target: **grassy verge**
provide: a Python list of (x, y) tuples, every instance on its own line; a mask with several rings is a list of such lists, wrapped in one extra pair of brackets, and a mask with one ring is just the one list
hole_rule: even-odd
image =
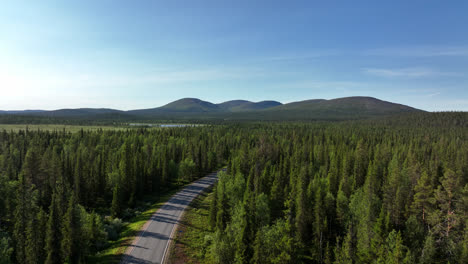
[(203, 193), (195, 199), (185, 213), (175, 235), (175, 243), (172, 244), (169, 260), (169, 264), (194, 263), (202, 263), (206, 264), (213, 263), (208, 247), (212, 239), (212, 233), (209, 227), (209, 210), (211, 201), (213, 198), (213, 193)]
[(184, 187), (183, 185), (182, 187), (173, 189), (169, 191), (165, 194), (161, 196), (156, 196), (151, 200), (155, 201), (150, 207), (150, 208), (138, 215), (128, 220), (124, 226), (120, 234), (119, 239), (115, 241), (111, 241), (109, 246), (107, 249), (88, 259), (88, 263), (97, 263), (110, 264), (119, 263), (128, 246), (131, 244), (135, 237), (142, 228), (143, 226), (160, 207), (173, 195)]

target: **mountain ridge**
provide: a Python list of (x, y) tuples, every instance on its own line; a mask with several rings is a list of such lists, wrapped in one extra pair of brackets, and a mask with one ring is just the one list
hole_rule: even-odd
[(281, 102), (270, 100), (255, 102), (244, 100), (231, 100), (216, 104), (196, 98), (183, 98), (169, 103), (159, 107), (144, 109), (130, 110), (126, 111), (108, 108), (90, 108), (62, 109), (47, 111), (16, 111), (10, 112), (0, 111), (0, 115), (22, 115), (37, 116), (60, 117), (89, 117), (118, 116), (125, 118), (140, 118), (183, 119), (220, 119), (229, 120), (233, 119), (246, 120), (274, 120), (278, 119), (297, 120), (312, 120), (329, 119), (334, 120), (357, 119), (370, 117), (374, 116), (423, 111), (406, 105), (381, 100), (373, 97), (361, 96), (353, 96), (331, 99), (312, 99), (287, 103), (283, 105)]

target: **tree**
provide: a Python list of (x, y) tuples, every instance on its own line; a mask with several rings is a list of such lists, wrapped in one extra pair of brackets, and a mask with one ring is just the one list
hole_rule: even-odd
[[(84, 249), (87, 249), (89, 246), (89, 253), (96, 253), (97, 252), (102, 249), (106, 246), (108, 237), (107, 233), (104, 228), (104, 225), (101, 219), (100, 215), (94, 212), (90, 213), (86, 213), (83, 208), (79, 206), (79, 210), (81, 211), (82, 224), (81, 245), (84, 245)], [(87, 252), (84, 250), (80, 250), (86, 254)]]
[(113, 195), (111, 207), (111, 213), (112, 217), (116, 217), (120, 215), (122, 209), (120, 189), (117, 184), (113, 189)]
[(11, 247), (11, 241), (9, 237), (5, 232), (0, 229), (0, 264), (8, 264), (12, 263), (11, 258), (12, 252), (13, 254), (13, 247)]
[(218, 195), (217, 193), (217, 189), (216, 184), (213, 188), (214, 190), (213, 194), (211, 196), (210, 209), (209, 214), (210, 212), (210, 227), (213, 231), (215, 229), (216, 225), (217, 207), (218, 202), (217, 199)]
[(27, 240), (26, 257), (27, 263), (44, 263), (46, 257), (44, 253), (45, 243), (45, 235), (44, 230), (46, 230), (47, 224), (47, 214), (40, 207), (37, 214), (33, 215), (31, 219), (28, 224), (27, 233)]
[(441, 184), (438, 188), (435, 194), (438, 204), (443, 213), (442, 219), (438, 221), (445, 223), (445, 226), (442, 234), (442, 230), (439, 230), (440, 235), (448, 238), (450, 235), (450, 231), (456, 226), (458, 222), (458, 218), (457, 213), (454, 207), (454, 200), (458, 197), (459, 191), (459, 185), (460, 181), (457, 174), (453, 170), (447, 169), (441, 182)]
[(465, 228), (463, 236), (463, 239), (460, 245), (461, 249), (460, 256), (460, 263), (468, 263), (468, 219), (465, 224)]
[(86, 252), (86, 248), (82, 245), (82, 227), (80, 211), (78, 207), (74, 193), (72, 193), (68, 204), (68, 208), (65, 215), (63, 220), (62, 235), (61, 246), (62, 258), (63, 262), (74, 263), (79, 263), (83, 253)]
[(61, 222), (59, 212), (57, 205), (58, 195), (54, 193), (52, 199), (52, 203), (49, 210), (49, 218), (47, 223), (46, 238), (46, 245), (45, 247), (47, 255), (45, 264), (54, 264), (62, 262), (61, 257), (60, 251), (61, 247), (60, 240), (61, 242), (61, 231), (60, 233), (61, 226)]
[(35, 193), (33, 188), (28, 186), (27, 182), (24, 176), (20, 175), (17, 193), (16, 202), (16, 207), (14, 217), (15, 217), (14, 232), (13, 233), (16, 245), (16, 258), (17, 262), (22, 263), (27, 263), (27, 249), (28, 239), (27, 235), (28, 223), (31, 217), (31, 210), (34, 205), (35, 207), (35, 201), (32, 197)]
[(354, 254), (353, 255), (352, 238), (352, 231), (350, 226), (348, 230), (347, 234), (340, 246), (339, 239), (337, 239), (337, 245), (335, 249), (335, 260), (334, 264), (353, 264)]
[(430, 232), (426, 237), (422, 251), (420, 259), (420, 264), (428, 264), (433, 263), (436, 255), (436, 247), (434, 239), (432, 234)]
[(254, 244), (254, 253), (252, 263), (265, 264), (295, 263), (296, 253), (296, 244), (290, 235), (290, 229), (287, 222), (281, 219), (270, 226), (266, 226), (262, 228), (257, 232)]
[(193, 160), (189, 158), (187, 158), (183, 160), (179, 165), (178, 175), (181, 182), (184, 181), (188, 181), (186, 182), (192, 181), (194, 180), (196, 175), (197, 175), (196, 166)]
[(407, 248), (403, 244), (403, 243), (400, 232), (396, 232), (395, 230), (392, 230), (388, 236), (386, 242), (387, 251), (386, 256), (386, 263), (390, 264), (411, 263), (411, 258)]
[(427, 214), (432, 211), (435, 203), (435, 199), (433, 196), (433, 189), (430, 183), (430, 179), (426, 172), (423, 172), (420, 178), (418, 179), (417, 184), (414, 188), (415, 193), (413, 198), (413, 202), (411, 206), (412, 211), (420, 217), (421, 221), (425, 224), (427, 221)]

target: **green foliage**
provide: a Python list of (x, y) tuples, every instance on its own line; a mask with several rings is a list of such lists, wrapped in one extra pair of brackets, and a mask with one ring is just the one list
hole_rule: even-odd
[(0, 227), (0, 264), (8, 264), (12, 263), (11, 259), (13, 252), (12, 242), (8, 235), (3, 231), (2, 231)]
[(86, 245), (81, 244), (84, 242), (81, 213), (76, 200), (74, 192), (69, 199), (68, 208), (64, 217), (63, 221), (62, 234), (61, 247), (62, 259), (64, 263), (79, 263), (83, 255), (87, 254), (86, 249)]
[(294, 263), (295, 257), (295, 244), (293, 239), (290, 235), (290, 228), (285, 220), (279, 220), (272, 225), (262, 227), (257, 233), (254, 244), (254, 252), (253, 263), (277, 264), (282, 263)]
[[(256, 129), (250, 128), (249, 147), (243, 145), (232, 153), (228, 167), (228, 174), (221, 175), (215, 191), (217, 200), (210, 208), (212, 216), (217, 215), (217, 225), (213, 225), (215, 238), (211, 247), (213, 255), (218, 263), (274, 263), (277, 256), (290, 256), (277, 261), (284, 263), (420, 263), (449, 261), (459, 263), (466, 250), (463, 245), (467, 203), (462, 186), (466, 185), (468, 166), (465, 161), (468, 154), (465, 131), (455, 126), (429, 130), (410, 126), (393, 128), (350, 123), (337, 125), (305, 125), (285, 128), (280, 125)], [(286, 232), (278, 232), (278, 223), (285, 223), (288, 227)], [(290, 241), (278, 248), (278, 241)], [(274, 151), (264, 152), (266, 148), (278, 151), (273, 156)], [(268, 202), (268, 208), (264, 202), (257, 203), (260, 199)]]
[(187, 158), (180, 162), (178, 172), (178, 178), (180, 182), (189, 182), (194, 180), (196, 175), (196, 165), (192, 159), (188, 158)]
[(219, 175), (208, 215), (211, 228), (206, 250), (219, 263), (387, 263), (413, 263), (444, 262), (459, 263), (466, 258), (468, 191), (468, 145), (464, 115), (457, 113), (442, 113), (431, 115), (422, 114), (404, 118), (336, 123), (286, 123), (239, 124), (177, 128), (160, 130), (132, 129), (127, 131), (83, 130), (76, 133), (39, 131), (0, 132), (0, 220), (4, 231), (0, 248), (12, 262), (37, 263), (87, 262), (91, 256), (122, 240), (122, 233), (128, 233), (124, 222), (135, 217), (145, 196), (157, 197), (187, 181), (196, 179), (220, 164), (228, 163), (227, 172)]
[(434, 259), (436, 256), (436, 250), (437, 250), (434, 238), (432, 234), (428, 234), (425, 239), (424, 246), (422, 250), (420, 259), (419, 263), (424, 264), (434, 263)]

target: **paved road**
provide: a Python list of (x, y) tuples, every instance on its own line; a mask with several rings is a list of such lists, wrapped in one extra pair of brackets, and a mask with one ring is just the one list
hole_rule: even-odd
[(217, 173), (212, 173), (205, 177), (200, 179), (189, 185), (175, 195), (158, 210), (144, 226), (142, 230), (128, 248), (120, 264), (128, 264), (133, 263), (138, 264), (157, 263), (162, 264), (168, 249), (169, 243), (172, 237), (175, 227), (178, 223), (181, 216), (186, 208), (196, 196), (197, 196), (206, 188), (212, 185), (217, 179)]

